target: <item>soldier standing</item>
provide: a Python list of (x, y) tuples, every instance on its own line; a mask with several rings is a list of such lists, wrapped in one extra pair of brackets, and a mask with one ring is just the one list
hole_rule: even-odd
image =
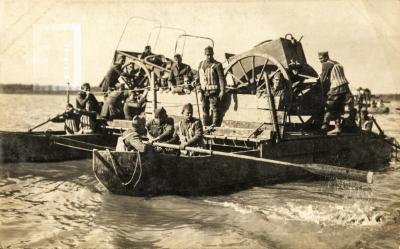
[[(204, 125), (209, 125), (216, 126), (220, 126), (222, 120), (220, 120), (221, 112), (221, 102), (223, 98), (225, 91), (226, 82), (223, 71), (222, 64), (213, 58), (214, 52), (212, 47), (209, 46), (205, 48), (205, 55), (206, 59), (200, 63), (198, 71), (198, 79), (200, 83), (202, 100), (203, 121)], [(210, 123), (210, 108), (212, 113), (212, 118)]]
[(122, 67), (125, 63), (126, 57), (124, 56), (119, 56), (121, 57), (117, 58), (113, 65), (109, 70), (100, 85), (101, 89), (105, 94), (110, 88), (114, 88), (118, 82), (118, 80), (121, 75), (124, 76), (128, 76), (128, 74), (122, 72)]
[(180, 86), (184, 84), (184, 80), (186, 76), (187, 78), (190, 83), (193, 77), (191, 68), (189, 65), (182, 63), (182, 56), (179, 54), (175, 54), (174, 57), (175, 62), (171, 68), (171, 72), (168, 79), (168, 83), (170, 87), (175, 86)]
[(323, 124), (321, 128), (325, 131), (328, 129), (330, 120), (335, 120), (335, 129), (329, 132), (332, 133), (337, 133), (341, 131), (340, 120), (341, 116), (344, 112), (345, 105), (351, 100), (352, 96), (349, 87), (349, 83), (344, 74), (343, 66), (339, 63), (330, 59), (328, 53), (329, 52), (319, 52), (319, 59), (322, 65), (322, 71), (320, 76), (320, 80), (323, 88), (324, 96), (327, 95)]

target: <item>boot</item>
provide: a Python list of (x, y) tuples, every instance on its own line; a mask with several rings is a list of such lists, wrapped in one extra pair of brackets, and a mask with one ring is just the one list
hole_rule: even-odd
[(341, 126), (339, 122), (335, 122), (335, 128), (332, 130), (327, 133), (329, 134), (337, 134), (341, 132)]

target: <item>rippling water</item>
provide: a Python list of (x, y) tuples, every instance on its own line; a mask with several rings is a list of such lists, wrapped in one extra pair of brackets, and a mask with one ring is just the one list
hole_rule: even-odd
[[(222, 196), (185, 197), (169, 196), (146, 198), (119, 196), (108, 193), (96, 180), (91, 170), (91, 160), (82, 160), (56, 163), (20, 163), (0, 164), (0, 248), (31, 247), (59, 247), (124, 248), (128, 247), (151, 248), (400, 248), (400, 162), (393, 162), (387, 171), (376, 174), (375, 183), (371, 185), (345, 181), (317, 182), (295, 182), (254, 188)], [(29, 95), (0, 95), (0, 109), (3, 116), (0, 120), (0, 130), (24, 130), (63, 110), (65, 96)], [(376, 115), (377, 119), (386, 132), (400, 139), (399, 113), (392, 113), (388, 115)], [(9, 102), (17, 99), (23, 101), (11, 111)], [(60, 129), (60, 125), (50, 125), (42, 128)], [(400, 106), (400, 103), (391, 103), (391, 107)]]

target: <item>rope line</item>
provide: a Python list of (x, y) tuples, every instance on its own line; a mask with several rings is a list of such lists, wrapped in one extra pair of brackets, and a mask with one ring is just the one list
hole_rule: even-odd
[(88, 149), (80, 147), (78, 147), (70, 145), (60, 143), (56, 142), (54, 142), (54, 144), (66, 147), (75, 149), (80, 150), (91, 152), (92, 152), (92, 149)]
[(94, 148), (101, 149), (109, 149), (114, 150), (114, 148), (100, 145), (95, 144), (87, 142), (85, 142), (73, 139), (62, 137), (56, 136), (56, 139), (65, 140), (65, 141), (69, 141), (84, 145), (91, 146)]
[(139, 151), (137, 151), (136, 161), (135, 165), (134, 170), (130, 178), (127, 182), (123, 182), (121, 177), (118, 173), (118, 171), (113, 157), (110, 150), (106, 149), (107, 153), (108, 152), (112, 165), (112, 166), (117, 177), (119, 178), (122, 185), (125, 186), (129, 185), (133, 180), (137, 170), (138, 166), (139, 166), (140, 169), (139, 176), (134, 185), (133, 188), (134, 189), (139, 182), (141, 178), (142, 172), (142, 167), (140, 155)]

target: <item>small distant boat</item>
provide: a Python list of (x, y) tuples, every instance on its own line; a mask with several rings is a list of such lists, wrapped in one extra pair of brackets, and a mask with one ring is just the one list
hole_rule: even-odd
[(389, 107), (385, 106), (380, 106), (382, 107), (370, 107), (368, 108), (368, 112), (371, 114), (385, 114), (389, 113), (390, 110)]

